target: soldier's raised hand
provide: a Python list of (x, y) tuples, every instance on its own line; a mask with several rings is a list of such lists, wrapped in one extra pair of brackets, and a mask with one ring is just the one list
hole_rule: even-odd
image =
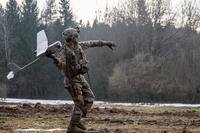
[(45, 52), (45, 56), (49, 58), (53, 59), (54, 63), (57, 64), (59, 63), (58, 59), (54, 56), (52, 51), (50, 50), (49, 50)]
[(114, 46), (115, 47), (117, 46), (113, 43), (115, 42), (110, 42), (106, 45), (112, 50), (114, 50)]
[(51, 58), (54, 56), (52, 54), (54, 53), (50, 50), (47, 50), (45, 53), (46, 57)]

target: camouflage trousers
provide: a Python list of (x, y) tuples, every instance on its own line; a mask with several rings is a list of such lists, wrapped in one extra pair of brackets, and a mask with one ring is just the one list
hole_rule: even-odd
[(76, 125), (80, 124), (80, 121), (82, 117), (86, 116), (87, 112), (91, 109), (92, 105), (93, 105), (94, 99), (95, 98), (93, 93), (91, 89), (90, 88), (89, 84), (87, 82), (84, 78), (85, 77), (81, 77), (81, 78), (75, 80), (70, 83), (70, 87), (67, 88), (68, 91), (71, 96), (73, 101), (74, 101), (74, 107), (73, 112), (71, 118), (70, 125)]

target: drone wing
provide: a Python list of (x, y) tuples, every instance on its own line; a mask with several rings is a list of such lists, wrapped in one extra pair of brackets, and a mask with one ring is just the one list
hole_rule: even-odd
[(37, 33), (37, 46), (36, 55), (37, 57), (44, 53), (45, 53), (48, 48), (48, 40), (44, 30), (43, 30)]

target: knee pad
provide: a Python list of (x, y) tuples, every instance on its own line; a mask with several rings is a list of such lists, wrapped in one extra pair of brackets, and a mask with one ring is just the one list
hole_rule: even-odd
[(84, 101), (83, 113), (84, 112), (88, 112), (88, 110), (90, 110), (94, 102), (95, 101)]

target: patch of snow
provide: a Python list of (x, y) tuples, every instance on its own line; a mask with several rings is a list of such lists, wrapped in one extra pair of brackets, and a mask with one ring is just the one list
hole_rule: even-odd
[(105, 106), (131, 106), (135, 107), (133, 106), (144, 107), (186, 107), (199, 108), (200, 106), (200, 104), (188, 104), (176, 103), (172, 103), (168, 104), (168, 103), (165, 104), (161, 103), (163, 104), (159, 103), (117, 103), (103, 102), (104, 103), (99, 103), (100, 105)]
[(0, 102), (3, 101), (5, 101), (6, 98), (0, 98)]
[(40, 103), (46, 105), (47, 104), (52, 105), (56, 105), (69, 104), (73, 104), (73, 101), (67, 100), (42, 100), (28, 99), (17, 99), (11, 98), (7, 98), (3, 101), (1, 102), (10, 103), (20, 103), (25, 104), (23, 103), (28, 104), (33, 104)]
[(50, 132), (63, 131), (67, 131), (64, 129), (57, 128), (55, 129), (16, 129), (15, 132), (20, 132), (18, 133), (27, 132)]
[[(153, 103), (115, 103), (100, 101), (95, 101), (94, 104), (95, 105), (99, 107), (104, 107), (121, 106), (127, 106), (131, 107), (129, 106), (138, 107), (136, 106), (143, 107), (181, 107), (179, 108), (183, 107), (200, 108), (200, 104), (189, 104), (175, 103), (171, 104), (165, 103), (167, 104)], [(51, 105), (58, 105), (69, 104), (73, 104), (73, 101), (69, 100), (40, 100), (24, 99), (19, 99), (7, 98), (1, 101), (0, 99), (0, 102), (9, 103), (20, 103), (33, 104), (40, 103), (46, 105), (46, 104)]]

